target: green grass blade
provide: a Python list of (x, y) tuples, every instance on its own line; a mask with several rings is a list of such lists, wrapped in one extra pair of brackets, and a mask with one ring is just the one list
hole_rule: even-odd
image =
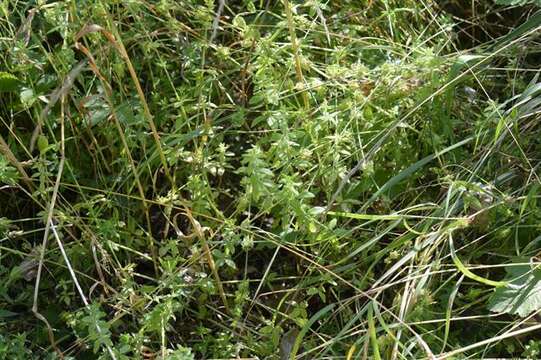
[(381, 360), (380, 350), (379, 347), (377, 335), (375, 326), (374, 315), (374, 307), (373, 303), (371, 303), (367, 306), (369, 306), (368, 313), (368, 329), (371, 342), (373, 351), (373, 358), (376, 360)]
[(451, 234), (449, 234), (449, 244), (452, 258), (455, 265), (459, 270), (461, 272), (467, 277), (473, 280), (489, 286), (498, 287), (503, 287), (507, 286), (507, 282), (501, 281), (495, 281), (488, 279), (482, 277), (475, 274), (465, 267), (456, 254)]
[(433, 160), (446, 153), (456, 149), (468, 143), (474, 139), (473, 137), (469, 137), (440, 151), (437, 153), (428, 156), (418, 161), (401, 172), (392, 178), (388, 181), (376, 192), (372, 196), (363, 206), (362, 208), (365, 209), (370, 205), (382, 194), (387, 191), (400, 182), (406, 179)]
[(303, 327), (299, 333), (289, 357), (290, 360), (294, 360), (300, 348), (302, 340), (312, 325), (318, 320), (324, 316), (334, 308), (336, 304), (329, 304), (322, 309), (317, 312)]

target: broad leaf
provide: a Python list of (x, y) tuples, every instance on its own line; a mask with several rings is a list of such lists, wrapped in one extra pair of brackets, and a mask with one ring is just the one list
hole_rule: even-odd
[(10, 92), (15, 91), (17, 90), (20, 83), (18, 79), (18, 78), (11, 74), (6, 72), (0, 72), (0, 93), (3, 92)]
[(524, 317), (535, 311), (541, 309), (541, 269), (526, 265), (511, 265), (506, 268), (507, 274), (508, 286), (497, 288), (489, 300), (488, 307), (492, 312), (515, 314)]

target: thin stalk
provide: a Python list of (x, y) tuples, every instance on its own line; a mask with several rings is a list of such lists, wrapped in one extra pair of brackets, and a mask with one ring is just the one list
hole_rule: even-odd
[(128, 159), (131, 168), (133, 173), (140, 197), (141, 197), (146, 220), (149, 243), (150, 250), (152, 255), (154, 267), (156, 272), (158, 271), (158, 263), (154, 240), (151, 234), (152, 232), (152, 224), (150, 218), (149, 210), (145, 195), (145, 192), (143, 186), (139, 177), (137, 169), (122, 128), (117, 116), (114, 105), (112, 101), (112, 91), (111, 86), (99, 70), (92, 55), (86, 47), (79, 43), (76, 43), (75, 47), (86, 55), (89, 60), (89, 65), (98, 78), (99, 78), (103, 85), (106, 96), (106, 100), (111, 110), (111, 116), (114, 122)]
[(187, 216), (192, 225), (194, 232), (201, 242), (206, 259), (208, 264), (215, 279), (221, 299), (227, 312), (230, 313), (228, 304), (223, 286), (209, 247), (200, 225), (193, 217), (190, 210), (186, 206), (184, 209)]
[(290, 4), (288, 0), (283, 0), (284, 5), (286, 14), (289, 32), (291, 40), (293, 53), (295, 61), (295, 68), (297, 80), (299, 83), (303, 85), (303, 89), (301, 92), (305, 109), (308, 109), (310, 105), (308, 95), (304, 87), (305, 82), (304, 77), (302, 71), (302, 65), (300, 56), (299, 51), (299, 44), (296, 35), (294, 22)]
[(81, 37), (90, 32), (101, 32), (119, 53), (124, 60), (136, 88), (137, 93), (143, 108), (144, 115), (151, 129), (152, 135), (156, 144), (157, 148), (166, 177), (172, 182), (172, 177), (162, 147), (160, 138), (147, 102), (147, 101), (132, 63), (122, 42), (119, 34), (110, 18), (109, 13), (107, 15), (113, 28), (114, 35), (98, 25), (90, 25), (83, 28), (76, 36), (76, 41)]

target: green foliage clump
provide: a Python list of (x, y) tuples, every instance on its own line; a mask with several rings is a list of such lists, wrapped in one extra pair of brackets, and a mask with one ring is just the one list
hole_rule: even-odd
[(434, 358), (539, 356), (538, 324), (521, 319), (541, 310), (536, 291), (539, 287), (539, 129), (538, 33), (541, 17), (532, 1), (463, 2), (375, 1), (219, 1), (205, 0), (30, 2), (9, 0), (0, 4), (0, 327), (0, 358), (157, 359), (252, 358)]

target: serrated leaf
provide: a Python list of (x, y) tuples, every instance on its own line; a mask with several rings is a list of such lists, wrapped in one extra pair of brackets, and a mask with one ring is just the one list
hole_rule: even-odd
[(15, 91), (17, 90), (20, 83), (18, 78), (15, 76), (9, 73), (5, 72), (0, 72), (0, 93), (3, 92), (10, 92)]
[(525, 265), (510, 265), (506, 267), (508, 286), (497, 288), (490, 298), (488, 305), (489, 310), (494, 312), (501, 313), (515, 314), (524, 317), (535, 311), (541, 309), (541, 268), (533, 268), (527, 264)]

